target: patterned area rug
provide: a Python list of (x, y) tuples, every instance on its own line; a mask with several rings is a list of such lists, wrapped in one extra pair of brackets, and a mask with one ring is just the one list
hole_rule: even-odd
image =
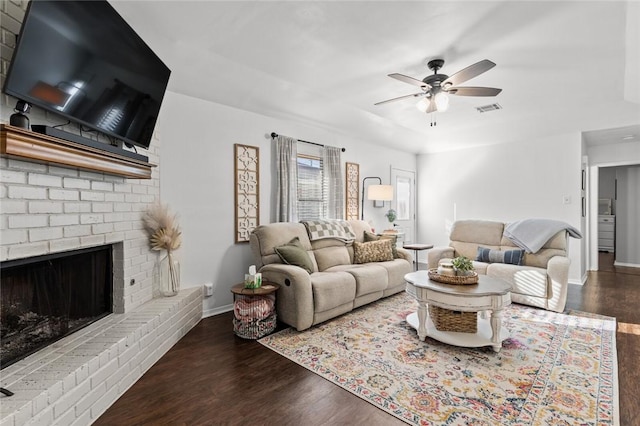
[(302, 332), (290, 328), (261, 339), (260, 343), (412, 425), (618, 425), (618, 389), (614, 318), (604, 317), (560, 314), (513, 304), (503, 312), (503, 325), (508, 329), (510, 337), (504, 341), (502, 350), (497, 354), (490, 348), (463, 348), (447, 345), (428, 338), (423, 342), (419, 341), (416, 331), (405, 322), (406, 316), (417, 309), (417, 302), (404, 293), (379, 301)]

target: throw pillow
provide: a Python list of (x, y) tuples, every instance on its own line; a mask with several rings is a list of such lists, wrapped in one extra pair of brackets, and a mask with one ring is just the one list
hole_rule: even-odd
[(364, 242), (377, 241), (381, 239), (389, 239), (392, 244), (392, 253), (394, 260), (400, 257), (398, 254), (396, 246), (397, 240), (397, 235), (378, 235), (368, 231), (364, 231)]
[(379, 239), (381, 240), (362, 243), (356, 241), (353, 243), (354, 253), (354, 264), (360, 264), (372, 262), (376, 262), (389, 261), (393, 260), (393, 257), (391, 244), (391, 240), (387, 239)]
[(501, 263), (517, 265), (523, 265), (525, 250), (516, 249), (503, 251), (501, 250), (495, 250), (479, 246), (477, 252), (477, 256), (475, 260), (487, 263)]
[(312, 273), (313, 269), (313, 264), (309, 255), (300, 242), (298, 237), (295, 237), (288, 243), (282, 246), (275, 247), (276, 252), (284, 263), (291, 265), (300, 267), (304, 269), (309, 273)]

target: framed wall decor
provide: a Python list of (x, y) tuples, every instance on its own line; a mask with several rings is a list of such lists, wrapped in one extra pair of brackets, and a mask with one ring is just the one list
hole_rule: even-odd
[(239, 144), (234, 144), (234, 176), (235, 198), (235, 243), (249, 242), (249, 237), (253, 229), (259, 225), (259, 147)]
[(345, 188), (346, 188), (345, 192), (346, 198), (345, 202), (346, 212), (346, 220), (356, 220), (360, 218), (359, 211), (360, 190), (359, 183), (359, 164), (355, 163), (346, 162), (346, 168), (345, 177), (346, 181)]

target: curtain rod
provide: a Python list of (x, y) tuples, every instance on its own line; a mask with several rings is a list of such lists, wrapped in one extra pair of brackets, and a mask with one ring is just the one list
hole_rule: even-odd
[[(296, 139), (300, 142), (314, 145), (322, 147), (325, 147), (325, 145), (319, 143), (302, 140)], [(273, 132), (269, 135), (273, 138), (271, 139), (276, 138), (279, 136), (277, 133)], [(341, 148), (341, 151), (344, 152), (347, 150), (345, 148)]]

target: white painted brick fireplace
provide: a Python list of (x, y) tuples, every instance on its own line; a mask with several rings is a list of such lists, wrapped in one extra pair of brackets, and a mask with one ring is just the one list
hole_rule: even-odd
[[(129, 179), (112, 175), (85, 171), (60, 165), (44, 164), (7, 157), (0, 158), (0, 261), (12, 260), (113, 243), (113, 309), (114, 313), (28, 357), (0, 371), (0, 385), (15, 393), (10, 397), (0, 396), (0, 426), (31, 424), (88, 425), (95, 420), (147, 370), (202, 318), (202, 296), (200, 288), (185, 289), (173, 298), (159, 298), (153, 284), (154, 267), (158, 259), (158, 253), (150, 250), (147, 236), (142, 227), (141, 217), (144, 210), (159, 199), (160, 140), (155, 136), (150, 149), (146, 154), (150, 162), (159, 166), (153, 169), (151, 180)], [(11, 0), (0, 2), (3, 81), (27, 3)], [(30, 117), (32, 124), (55, 125), (66, 121), (33, 107)], [(8, 123), (16, 100), (3, 94), (0, 102), (2, 123)]]
[[(123, 313), (151, 299), (153, 295), (152, 284), (152, 273), (157, 254), (149, 249), (148, 239), (142, 227), (141, 216), (145, 209), (159, 198), (159, 170), (155, 167), (150, 180), (130, 179), (58, 166), (35, 163), (12, 158), (0, 158), (0, 191), (0, 260), (9, 260), (107, 244), (115, 244), (114, 257), (114, 312)], [(158, 146), (154, 146), (149, 154), (151, 162), (159, 165)]]

